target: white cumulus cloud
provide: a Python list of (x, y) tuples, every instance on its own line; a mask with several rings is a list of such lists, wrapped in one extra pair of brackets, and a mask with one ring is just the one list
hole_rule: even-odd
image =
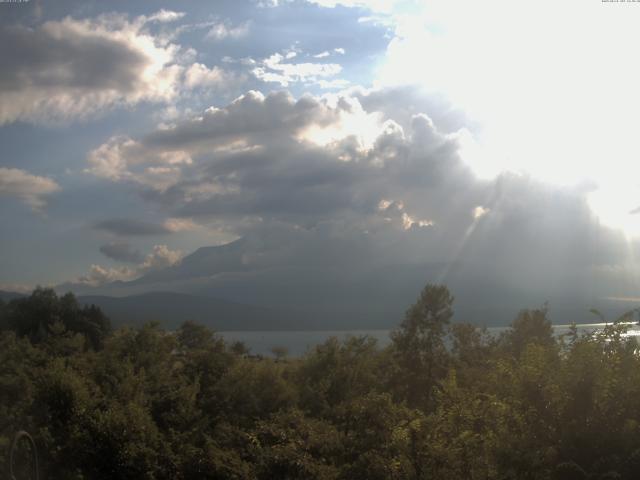
[(152, 15), (133, 17), (121, 14), (106, 14), (86, 19), (66, 18), (48, 21), (33, 27), (14, 25), (0, 27), (0, 125), (17, 121), (40, 123), (66, 122), (88, 117), (119, 106), (130, 106), (145, 102), (170, 103), (192, 88), (220, 87), (231, 78), (218, 67), (208, 67), (200, 63), (191, 63), (197, 54), (194, 50), (172, 43), (173, 36), (154, 33), (153, 24), (175, 22), (183, 17), (184, 13), (162, 10)]
[(125, 281), (132, 280), (150, 272), (159, 270), (176, 264), (183, 258), (183, 253), (178, 250), (171, 250), (165, 245), (155, 245), (152, 250), (144, 259), (140, 264), (131, 267), (127, 266), (107, 268), (97, 264), (92, 264), (88, 273), (79, 277), (75, 281), (76, 284), (95, 287), (100, 286), (115, 281)]
[(279, 53), (275, 53), (261, 62), (252, 71), (253, 75), (257, 78), (266, 82), (271, 82), (278, 83), (282, 86), (287, 86), (292, 83), (300, 82), (309, 83), (319, 83), (319, 81), (336, 76), (342, 71), (342, 65), (334, 63), (312, 63), (308, 62), (298, 63), (287, 63), (286, 60), (291, 60), (294, 56), (289, 55), (285, 56)]
[(245, 36), (249, 33), (250, 25), (248, 21), (241, 24), (234, 25), (227, 21), (220, 21), (214, 23), (206, 34), (205, 38), (211, 40), (238, 39)]
[(33, 175), (21, 169), (0, 167), (0, 195), (4, 195), (13, 196), (18, 198), (35, 210), (41, 210), (46, 204), (45, 197), (60, 190), (60, 186), (52, 179), (45, 177)]

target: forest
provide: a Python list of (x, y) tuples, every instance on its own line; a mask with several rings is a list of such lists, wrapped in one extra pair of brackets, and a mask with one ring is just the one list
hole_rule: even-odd
[(229, 344), (209, 328), (187, 321), (171, 332), (152, 322), (138, 328), (111, 328), (109, 320), (97, 307), (80, 305), (72, 294), (58, 296), (53, 290), (38, 288), (29, 296), (0, 304), (0, 471), (8, 472), (7, 455), (15, 432), (26, 429), (34, 438), (40, 458), (40, 479), (104, 479), (473, 479), (640, 479), (640, 357), (635, 339), (623, 335), (628, 325), (620, 319), (591, 334), (554, 335), (546, 308), (522, 311), (502, 335), (492, 335), (470, 323), (452, 322), (454, 298), (444, 285), (427, 285), (393, 332), (391, 345), (382, 349), (369, 337), (332, 338), (294, 359), (281, 350), (274, 358), (252, 355), (242, 343)]

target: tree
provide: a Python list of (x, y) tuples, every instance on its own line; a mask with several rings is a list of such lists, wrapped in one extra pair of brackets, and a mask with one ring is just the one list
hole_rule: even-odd
[(316, 415), (330, 417), (335, 416), (335, 409), (339, 404), (354, 398), (359, 398), (373, 391), (380, 390), (384, 382), (385, 375), (384, 366), (385, 360), (376, 347), (377, 343), (374, 338), (365, 336), (354, 336), (341, 341), (335, 337), (330, 338), (307, 354), (297, 370), (297, 383), (301, 404)]
[(238, 356), (245, 356), (249, 354), (250, 350), (244, 342), (240, 341), (236, 341), (231, 344), (230, 348), (231, 352)]
[(505, 334), (503, 338), (507, 347), (513, 354), (517, 358), (524, 350), (528, 344), (533, 343), (543, 346), (551, 347), (556, 345), (552, 324), (548, 318), (548, 310), (545, 304), (544, 308), (538, 309), (521, 311), (517, 317), (512, 323), (510, 328)]
[(42, 342), (54, 332), (60, 330), (55, 325), (62, 324), (64, 329), (72, 333), (80, 333), (85, 337), (90, 346), (96, 349), (102, 348), (104, 339), (111, 330), (110, 321), (96, 305), (83, 306), (79, 305), (75, 296), (70, 292), (59, 298), (53, 289), (37, 287), (29, 297), (15, 299), (10, 301), (6, 308), (6, 326), (20, 336), (28, 337), (32, 343)]
[(402, 372), (400, 376), (401, 386), (408, 404), (413, 407), (421, 406), (428, 409), (431, 403), (432, 391), (438, 380), (446, 374), (448, 356), (444, 340), (446, 329), (453, 314), (452, 308), (453, 298), (446, 286), (428, 284), (423, 289), (416, 303), (408, 310), (400, 328), (392, 333), (392, 340), (397, 360)]
[(45, 289), (38, 286), (29, 297), (14, 299), (10, 301), (7, 307), (7, 323), (8, 327), (21, 337), (28, 337), (32, 343), (37, 343), (45, 339), (49, 331), (49, 326), (54, 324), (60, 320), (59, 303), (56, 293), (51, 289)]
[(178, 341), (181, 347), (187, 350), (207, 349), (213, 345), (216, 340), (213, 332), (208, 328), (202, 325), (192, 321), (186, 321), (178, 328), (177, 335)]
[(7, 315), (6, 303), (0, 298), (0, 332), (6, 330), (8, 330), (7, 319), (6, 317)]
[(242, 424), (248, 425), (257, 419), (264, 418), (281, 409), (287, 408), (293, 405), (295, 400), (295, 393), (294, 386), (287, 382), (283, 375), (284, 366), (275, 362), (255, 361), (251, 359), (239, 359), (220, 379), (213, 387), (203, 408), (208, 413)]
[(330, 480), (338, 478), (338, 469), (330, 460), (342, 454), (342, 438), (334, 426), (316, 419), (306, 417), (302, 411), (294, 409), (287, 411), (277, 412), (266, 420), (259, 421), (256, 426), (255, 433), (259, 447), (255, 462), (258, 467), (258, 479), (271, 479)]
[(640, 357), (637, 341), (624, 335), (625, 324), (615, 323), (589, 335), (573, 335), (568, 344), (558, 340), (544, 310), (523, 311), (504, 335), (496, 338), (470, 324), (449, 325), (453, 298), (444, 286), (427, 285), (393, 336), (392, 345), (380, 350), (372, 337), (331, 338), (302, 357), (279, 361), (275, 358), (246, 356), (205, 327), (187, 321), (176, 333), (165, 331), (156, 322), (108, 333), (100, 350), (91, 349), (89, 324), (100, 326), (102, 313), (79, 305), (73, 295), (58, 296), (52, 291), (40, 288), (30, 297), (6, 306), (11, 328), (0, 332), (0, 471), (5, 471), (7, 453), (16, 429), (29, 430), (40, 448), (46, 478), (75, 479), (135, 478), (160, 480), (343, 479), (568, 479), (640, 478)]

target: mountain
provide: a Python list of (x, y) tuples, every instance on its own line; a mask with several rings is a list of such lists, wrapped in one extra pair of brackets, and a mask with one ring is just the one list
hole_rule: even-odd
[[(79, 303), (98, 305), (111, 320), (115, 327), (126, 325), (138, 326), (148, 321), (158, 321), (164, 328), (173, 329), (188, 319), (205, 325), (217, 331), (266, 330), (287, 330), (292, 331), (315, 330), (354, 330), (382, 328), (394, 328), (402, 318), (402, 310), (398, 307), (394, 313), (391, 308), (375, 310), (342, 307), (338, 308), (318, 307), (307, 310), (268, 308), (238, 303), (220, 299), (170, 292), (152, 292), (143, 294), (124, 297), (92, 296), (78, 296)], [(515, 305), (480, 306), (474, 307), (463, 301), (455, 310), (454, 320), (487, 325), (505, 325), (514, 319), (521, 308)], [(585, 304), (558, 303), (550, 311), (551, 322), (558, 324), (599, 322)], [(629, 305), (602, 302), (598, 305), (602, 311), (608, 313), (607, 318), (612, 319), (631, 309)]]
[(144, 294), (125, 297), (83, 296), (78, 297), (79, 303), (98, 305), (111, 320), (114, 326), (137, 326), (149, 321), (159, 321), (163, 327), (171, 329), (177, 327), (186, 320), (196, 321), (218, 331), (249, 330), (293, 330), (300, 329), (299, 320), (301, 316), (298, 312), (270, 309), (241, 304), (218, 299), (170, 292), (153, 292)]
[(186, 256), (177, 264), (161, 270), (148, 273), (138, 279), (128, 282), (129, 285), (134, 285), (167, 282), (211, 276), (223, 272), (239, 272), (246, 271), (247, 267), (243, 260), (243, 256), (247, 248), (247, 241), (242, 238), (228, 244), (217, 246), (201, 247), (191, 254)]
[(139, 323), (152, 318), (172, 327), (188, 319), (205, 323), (218, 330), (305, 330), (394, 328), (401, 321), (407, 309), (415, 300), (426, 283), (445, 283), (455, 296), (454, 320), (490, 326), (508, 325), (523, 308), (538, 308), (548, 303), (551, 321), (562, 324), (598, 321), (588, 310), (598, 308), (610, 320), (635, 307), (633, 303), (607, 300), (602, 297), (583, 295), (581, 288), (557, 290), (553, 282), (534, 279), (528, 282), (519, 272), (509, 272), (517, 278), (496, 275), (495, 265), (483, 263), (411, 261), (386, 256), (380, 251), (360, 252), (346, 243), (339, 246), (307, 245), (314, 239), (289, 242), (277, 238), (269, 239), (243, 238), (225, 245), (200, 248), (175, 265), (149, 273), (135, 280), (114, 282), (98, 287), (82, 285), (62, 285), (57, 288), (59, 294), (71, 290), (85, 302), (98, 304), (116, 323)]
[(0, 290), (0, 300), (7, 302), (17, 298), (21, 298), (25, 296), (25, 294), (16, 292), (4, 291)]

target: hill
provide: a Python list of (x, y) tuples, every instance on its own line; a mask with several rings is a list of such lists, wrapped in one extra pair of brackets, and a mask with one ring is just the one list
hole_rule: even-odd
[(192, 320), (219, 331), (228, 330), (288, 330), (300, 328), (296, 322), (299, 317), (297, 312), (263, 308), (212, 298), (169, 292), (152, 292), (144, 294), (124, 297), (92, 296), (80, 296), (79, 301), (83, 304), (93, 304), (99, 306), (115, 326), (129, 325), (138, 326), (148, 321), (158, 321), (166, 328), (175, 328), (186, 320)]

